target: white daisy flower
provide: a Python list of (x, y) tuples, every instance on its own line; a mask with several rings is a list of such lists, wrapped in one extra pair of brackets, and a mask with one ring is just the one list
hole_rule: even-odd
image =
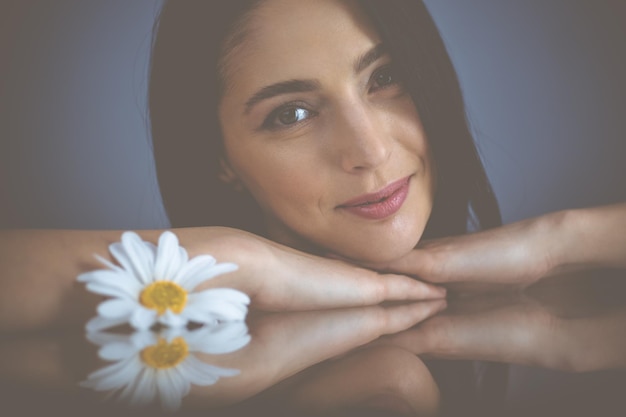
[(99, 332), (87, 333), (87, 339), (101, 347), (98, 353), (103, 360), (114, 362), (90, 374), (79, 386), (99, 391), (108, 392), (108, 398), (134, 406), (145, 406), (160, 400), (161, 407), (169, 411), (175, 411), (180, 408), (182, 400), (189, 392), (192, 385), (206, 386), (216, 384), (221, 377), (231, 377), (239, 374), (240, 370), (213, 366), (199, 359), (194, 353), (223, 354), (236, 351), (247, 345), (251, 339), (245, 322), (228, 322), (191, 331), (184, 328), (169, 328), (159, 333), (151, 331), (142, 331), (129, 335), (124, 335)]
[(78, 281), (86, 283), (86, 287), (89, 291), (113, 297), (113, 299), (102, 302), (98, 307), (98, 315), (87, 324), (87, 331), (96, 331), (122, 324), (127, 322), (137, 329), (145, 330), (157, 323), (172, 327), (183, 327), (190, 321), (205, 324), (213, 324), (223, 321), (245, 320), (250, 299), (247, 295), (237, 290), (226, 288), (211, 289), (195, 292), (195, 288), (200, 284), (221, 274), (234, 271), (239, 267), (232, 263), (217, 263), (211, 255), (199, 255), (190, 260), (186, 250), (179, 245), (176, 235), (169, 230), (161, 235), (157, 246), (143, 240), (135, 232), (126, 232), (122, 234), (121, 242), (112, 243), (108, 248), (120, 267), (100, 257), (96, 256), (108, 269), (92, 271), (78, 276)]

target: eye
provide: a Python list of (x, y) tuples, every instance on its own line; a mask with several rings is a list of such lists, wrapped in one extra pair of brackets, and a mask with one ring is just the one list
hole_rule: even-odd
[(391, 65), (385, 65), (375, 71), (372, 75), (371, 79), (372, 87), (373, 91), (386, 88), (398, 84), (399, 82), (395, 73)]
[(266, 129), (275, 129), (286, 128), (305, 121), (316, 115), (316, 113), (305, 108), (299, 104), (294, 103), (281, 106), (270, 113), (263, 123), (262, 127)]
[(294, 107), (290, 107), (283, 110), (277, 115), (277, 119), (281, 124), (286, 125), (290, 125), (306, 119), (309, 115), (308, 110), (301, 108)]

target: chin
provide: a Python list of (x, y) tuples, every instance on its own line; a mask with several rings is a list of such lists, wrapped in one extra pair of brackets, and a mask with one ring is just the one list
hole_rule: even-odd
[[(378, 239), (374, 242), (370, 241), (360, 241), (357, 246), (341, 248), (343, 249), (336, 252), (343, 256), (358, 262), (370, 264), (386, 264), (401, 258), (407, 255), (414, 249), (421, 237), (421, 233), (417, 236), (406, 236), (398, 237), (397, 235), (390, 239)], [(362, 242), (366, 242), (365, 246)]]

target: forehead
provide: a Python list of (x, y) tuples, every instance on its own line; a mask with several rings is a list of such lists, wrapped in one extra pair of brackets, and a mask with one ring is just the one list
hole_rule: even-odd
[(355, 1), (337, 0), (296, 1), (292, 0), (265, 0), (258, 5), (246, 20), (245, 35), (239, 43), (225, 55), (224, 75), (227, 86), (239, 90), (251, 88), (291, 79), (318, 78), (326, 71), (330, 72), (340, 70), (343, 63), (336, 58), (345, 56), (346, 66), (352, 59), (378, 43), (378, 36), (364, 14), (359, 8)]

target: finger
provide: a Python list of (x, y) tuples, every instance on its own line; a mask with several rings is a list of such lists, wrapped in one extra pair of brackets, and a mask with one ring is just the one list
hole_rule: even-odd
[(443, 287), (428, 283), (423, 282), (403, 275), (388, 274), (380, 275), (384, 288), (384, 301), (391, 301), (413, 300), (434, 299), (446, 297), (447, 290)]
[(406, 305), (388, 307), (383, 309), (381, 313), (382, 317), (381, 321), (382, 323), (376, 333), (379, 335), (392, 334), (401, 332), (412, 327), (446, 309), (447, 303), (445, 299), (438, 299), (413, 303)]
[(302, 310), (373, 305), (386, 301), (406, 301), (444, 298), (446, 294), (446, 289), (405, 276), (390, 274), (383, 275), (373, 271), (349, 265), (339, 261), (332, 261), (319, 258), (316, 261), (290, 268), (286, 267), (282, 274), (275, 274), (265, 277), (260, 291), (252, 296), (254, 307), (273, 311), (290, 310)]

